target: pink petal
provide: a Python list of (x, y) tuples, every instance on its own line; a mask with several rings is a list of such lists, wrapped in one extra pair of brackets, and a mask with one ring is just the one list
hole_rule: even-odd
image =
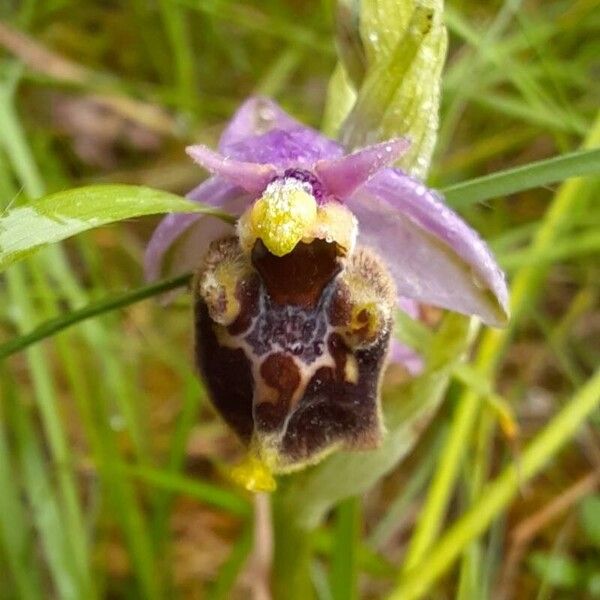
[(266, 97), (252, 97), (240, 107), (223, 133), (219, 145), (219, 152), (235, 160), (281, 166), (295, 166), (299, 164), (311, 164), (320, 159), (342, 156), (344, 151), (340, 145), (324, 136), (318, 131), (304, 125), (284, 112), (276, 103)]
[(233, 160), (214, 151), (203, 145), (194, 145), (186, 148), (186, 152), (193, 160), (212, 173), (243, 189), (252, 194), (258, 194), (264, 190), (270, 181), (277, 175), (277, 171), (273, 166)]
[(410, 144), (408, 140), (400, 138), (367, 147), (351, 154), (337, 159), (327, 159), (317, 162), (314, 168), (317, 175), (324, 184), (330, 194), (340, 199), (347, 197), (383, 168), (392, 165), (409, 148)]
[(282, 168), (298, 166), (311, 166), (318, 160), (343, 156), (343, 150), (341, 146), (311, 128), (299, 126), (293, 129), (274, 129), (262, 135), (251, 137), (232, 145), (228, 147), (229, 156), (237, 160), (241, 160), (263, 164), (271, 164)]
[[(286, 113), (273, 101), (266, 97), (256, 96), (247, 99), (236, 112), (221, 136), (218, 149), (223, 155), (232, 155), (232, 146), (248, 138), (258, 136), (274, 129), (285, 130), (301, 127), (301, 123), (291, 117)], [(242, 156), (234, 156), (239, 160), (250, 160), (250, 157)]]
[(441, 197), (418, 181), (394, 169), (386, 169), (375, 176), (346, 202), (359, 220), (359, 243), (372, 247), (386, 260), (396, 282), (398, 293), (421, 302), (450, 309), (460, 313), (476, 315), (489, 324), (496, 326), (504, 325), (508, 317), (508, 294), (504, 276), (486, 245), (472, 229), (444, 204)]
[[(234, 227), (216, 217), (198, 214), (172, 214), (165, 217), (156, 228), (146, 248), (144, 259), (144, 268), (146, 280), (151, 281), (163, 276), (175, 276), (197, 268), (210, 242), (234, 231)], [(218, 178), (210, 178), (187, 195), (190, 199), (208, 204), (238, 217), (243, 211), (251, 199), (239, 188), (231, 185)]]

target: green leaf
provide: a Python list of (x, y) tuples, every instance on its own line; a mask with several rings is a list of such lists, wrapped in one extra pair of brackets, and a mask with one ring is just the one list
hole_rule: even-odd
[(596, 546), (600, 549), (600, 494), (595, 494), (584, 499), (581, 504), (580, 509), (580, 523), (586, 537)]
[(9, 210), (0, 217), (0, 271), (15, 262), (24, 258), (36, 250), (48, 244), (55, 243), (87, 230), (134, 217), (165, 213), (202, 213), (211, 214), (226, 220), (232, 220), (229, 216), (212, 208), (187, 200), (167, 192), (139, 186), (123, 185), (95, 185), (65, 191), (53, 194), (23, 206)]
[(448, 203), (454, 207), (464, 208), (472, 204), (500, 196), (504, 196), (528, 189), (563, 181), (570, 178), (588, 175), (600, 174), (600, 148), (593, 148), (574, 152), (532, 163), (471, 180), (448, 187), (442, 190)]
[[(377, 0), (362, 3), (362, 9), (360, 26), (361, 34), (368, 62), (373, 65), (384, 54), (388, 55), (393, 52), (398, 43), (408, 28), (415, 7), (424, 3), (413, 0)], [(389, 26), (390, 22), (395, 24), (393, 28)], [(442, 7), (437, 1), (438, 8)]]

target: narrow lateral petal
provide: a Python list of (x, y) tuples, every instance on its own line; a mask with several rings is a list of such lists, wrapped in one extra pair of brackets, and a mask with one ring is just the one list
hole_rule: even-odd
[(242, 162), (220, 154), (203, 145), (194, 145), (186, 148), (186, 152), (191, 158), (205, 169), (252, 194), (258, 194), (264, 190), (268, 184), (277, 174), (277, 170), (272, 165), (249, 162)]
[(399, 294), (427, 304), (431, 304), (466, 314), (476, 315), (492, 326), (503, 326), (508, 319), (508, 294), (504, 276), (486, 245), (474, 231), (457, 215), (445, 205), (441, 197), (418, 181), (394, 169), (386, 169), (375, 176), (349, 199), (347, 205), (359, 220), (359, 243), (373, 247), (387, 263), (395, 279)]
[(406, 151), (410, 145), (409, 140), (398, 138), (364, 148), (344, 157), (333, 159), (327, 159), (317, 162), (314, 168), (317, 175), (331, 195), (341, 199), (346, 198), (383, 168), (394, 164)]
[[(210, 242), (234, 231), (234, 227), (216, 217), (199, 214), (172, 214), (164, 217), (155, 230), (146, 248), (144, 259), (144, 270), (146, 279), (150, 281), (166, 276), (174, 276), (196, 269)], [(193, 200), (219, 208), (239, 217), (251, 199), (240, 188), (231, 185), (218, 178), (211, 178), (193, 190), (187, 197)], [(184, 245), (189, 255), (183, 250)]]
[(236, 112), (221, 136), (218, 148), (222, 154), (232, 156), (239, 160), (251, 161), (252, 157), (236, 154), (235, 145), (248, 138), (261, 135), (273, 129), (286, 130), (302, 127), (301, 123), (290, 116), (276, 103), (268, 98), (260, 96), (254, 96), (245, 101)]

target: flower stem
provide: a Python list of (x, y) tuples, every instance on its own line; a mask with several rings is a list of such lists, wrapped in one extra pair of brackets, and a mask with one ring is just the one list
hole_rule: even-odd
[(311, 532), (299, 524), (287, 505), (277, 495), (273, 495), (273, 521), (275, 537), (273, 564), (273, 576), (272, 587), (274, 600), (310, 600), (313, 596), (310, 575), (311, 543)]

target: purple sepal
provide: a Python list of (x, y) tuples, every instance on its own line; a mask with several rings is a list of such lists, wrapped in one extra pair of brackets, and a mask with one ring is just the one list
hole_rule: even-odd
[(440, 196), (420, 182), (395, 169), (385, 169), (376, 175), (348, 200), (347, 204), (359, 221), (359, 243), (374, 248), (386, 262), (395, 279), (398, 293), (423, 303), (442, 307), (469, 315), (474, 314), (490, 325), (503, 326), (508, 318), (508, 294), (504, 277), (484, 242), (462, 219), (446, 206)]
[(218, 148), (220, 153), (235, 160), (287, 167), (296, 164), (309, 164), (321, 159), (343, 156), (343, 149), (341, 145), (324, 136), (318, 131), (304, 125), (287, 114), (272, 100), (259, 96), (250, 98), (240, 107), (223, 133)]
[(322, 159), (335, 158), (343, 156), (343, 150), (341, 146), (325, 137), (315, 130), (301, 125), (293, 129), (274, 129), (264, 134), (248, 138), (228, 147), (228, 156), (234, 159), (262, 164), (268, 164), (283, 168), (302, 165), (309, 166)]
[(410, 145), (409, 141), (405, 139), (394, 139), (386, 142), (366, 147), (349, 155), (334, 159), (324, 159), (317, 162), (314, 168), (315, 172), (330, 194), (338, 198), (346, 198), (383, 168), (394, 164), (406, 151)]
[(284, 130), (295, 129), (303, 125), (287, 114), (274, 102), (268, 98), (260, 96), (255, 96), (246, 100), (236, 112), (222, 134), (219, 142), (218, 149), (220, 153), (234, 157), (239, 160), (251, 160), (251, 157), (240, 155), (235, 149), (236, 144), (251, 137), (261, 135), (274, 129)]

